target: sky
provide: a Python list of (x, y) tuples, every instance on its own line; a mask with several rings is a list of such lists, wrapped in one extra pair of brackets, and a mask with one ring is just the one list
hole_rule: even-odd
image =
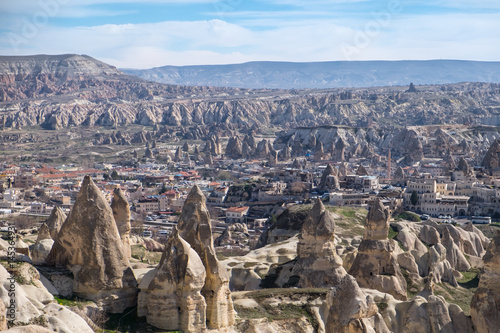
[(0, 55), (64, 54), (68, 53), (85, 54), (120, 68), (149, 68), (167, 65), (197, 65), (241, 63), (251, 61), (288, 61), (297, 62), (351, 60), (409, 60), (450, 59), (492, 61), (500, 61), (500, 1), (492, 0), (285, 0), (0, 0)]

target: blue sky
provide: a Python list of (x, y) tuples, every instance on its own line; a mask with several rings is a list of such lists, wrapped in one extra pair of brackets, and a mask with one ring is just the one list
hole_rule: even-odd
[(89, 55), (118, 67), (145, 68), (167, 65), (219, 64), (266, 60), (275, 61), (392, 60), (423, 59), (453, 59), (498, 61), (500, 52), (500, 1), (496, 0), (329, 0), (141, 0), (0, 0), (0, 55), (15, 55), (76, 53)]

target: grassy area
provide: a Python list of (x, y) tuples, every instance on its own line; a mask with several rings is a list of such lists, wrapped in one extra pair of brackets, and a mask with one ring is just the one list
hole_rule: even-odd
[(132, 245), (131, 248), (132, 257), (141, 261), (142, 262), (146, 262), (152, 264), (159, 263), (160, 259), (161, 259), (162, 253), (160, 252), (152, 252), (147, 250), (144, 246), (139, 244), (139, 245), (135, 244), (137, 245)]
[[(319, 297), (324, 298), (328, 290), (327, 288), (308, 288), (298, 289), (292, 288), (288, 289), (284, 288), (275, 288), (273, 289), (265, 289), (248, 292), (244, 292), (239, 294), (233, 294), (233, 299), (244, 298), (252, 298), (259, 304), (258, 307), (251, 308), (235, 305), (235, 309), (241, 319), (267, 318), (270, 321), (274, 320), (306, 318), (317, 331), (318, 325), (309, 305), (303, 299), (305, 295), (310, 301)], [(274, 298), (281, 300), (275, 306), (263, 301)], [(295, 301), (301, 299), (300, 303)], [(284, 300), (288, 298), (289, 302)]]
[[(133, 308), (121, 314), (108, 314), (108, 319), (105, 323), (103, 332), (112, 332), (110, 333), (127, 332), (141, 333), (152, 332), (168, 332), (164, 330), (159, 329), (147, 324), (145, 317), (138, 317), (137, 314), (136, 308)], [(181, 332), (179, 331), (168, 331), (173, 333), (176, 332)]]
[(340, 236), (348, 237), (363, 236), (364, 234), (364, 225), (367, 213), (367, 210), (363, 208), (350, 207), (346, 207), (330, 206), (325, 206), (328, 210), (333, 212), (343, 217), (335, 221), (337, 228), (336, 233)]
[(463, 278), (457, 280), (460, 287), (457, 288), (452, 286), (447, 283), (441, 283), (436, 285), (434, 290), (434, 294), (443, 296), (447, 302), (457, 304), (463, 310), (466, 315), (470, 315), (470, 305), (473, 295), (475, 291), (478, 286), (479, 280), (479, 269), (473, 268), (466, 272), (462, 272)]
[(402, 213), (398, 214), (395, 219), (398, 220), (406, 220), (415, 222), (419, 222), (421, 221), (420, 217), (417, 214), (410, 212), (407, 211)]
[(397, 236), (399, 232), (398, 232), (396, 228), (390, 227), (388, 233), (388, 238), (391, 239), (395, 239)]
[(58, 304), (69, 307), (74, 307), (72, 306), (80, 307), (86, 304), (88, 304), (92, 303), (91, 301), (81, 300), (76, 297), (68, 298), (61, 296), (54, 296), (54, 298), (57, 302)]

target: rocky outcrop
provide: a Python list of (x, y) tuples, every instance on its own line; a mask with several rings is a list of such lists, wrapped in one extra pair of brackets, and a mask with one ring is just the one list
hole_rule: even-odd
[(46, 223), (49, 229), (50, 233), (52, 239), (55, 239), (60, 229), (67, 217), (63, 210), (58, 206), (55, 206), (52, 210), (50, 215)]
[(111, 208), (113, 212), (113, 216), (117, 226), (121, 239), (124, 253), (127, 258), (131, 258), (131, 250), (130, 233), (131, 229), (130, 218), (130, 209), (128, 201), (123, 192), (120, 188), (116, 188), (113, 192), (113, 199), (111, 203)]
[(329, 189), (335, 190), (340, 188), (339, 182), (338, 180), (337, 171), (331, 164), (327, 164), (327, 166), (323, 172), (320, 182), (319, 188), (321, 191), (325, 191)]
[(404, 171), (402, 167), (398, 165), (394, 174), (393, 179), (397, 181), (401, 181), (406, 179), (406, 176)]
[(206, 274), (204, 265), (196, 251), (184, 240), (180, 237), (175, 227), (170, 236), (156, 273), (148, 287), (147, 293), (147, 302), (144, 309), (138, 310), (142, 315), (146, 315), (147, 322), (156, 327), (167, 330), (180, 330), (184, 332), (203, 332), (206, 328), (206, 307), (205, 298), (200, 294), (205, 282)]
[(483, 258), (484, 264), (484, 272), (480, 275), (480, 279), (478, 288), (475, 292), (471, 304), (471, 315), (474, 325), (479, 333), (497, 332), (500, 326), (500, 231), (498, 231), (490, 244), (486, 253)]
[(303, 222), (297, 247), (297, 257), (292, 268), (284, 267), (281, 271), (276, 283), (279, 286), (297, 286), (303, 288), (318, 288), (336, 286), (347, 273), (342, 264), (342, 260), (337, 254), (334, 242), (335, 238), (335, 220), (336, 216), (325, 208), (321, 200), (317, 199), (313, 207)]
[(52, 239), (51, 237), (49, 228), (46, 223), (43, 223), (38, 232), (38, 236), (37, 237), (36, 242), (47, 239)]
[(498, 169), (500, 166), (500, 139), (496, 139), (491, 145), (483, 159), (482, 164), (486, 169), (491, 170)]
[(462, 157), (460, 159), (457, 167), (459, 171), (462, 171), (464, 176), (470, 176), (474, 174), (467, 161)]
[(73, 287), (75, 294), (82, 298), (91, 300), (102, 306), (108, 312), (122, 312), (127, 308), (136, 305), (136, 281), (123, 247), (119, 232), (111, 208), (99, 189), (90, 178), (86, 176), (71, 211), (57, 236), (47, 261), (53, 265), (67, 267), (72, 271), (74, 276)]
[(240, 140), (239, 137), (235, 136), (236, 137), (231, 137), (228, 141), (226, 148), (225, 153), (226, 156), (234, 159), (237, 159), (242, 157), (242, 145)]
[(206, 199), (199, 187), (195, 185), (190, 192), (185, 202), (179, 219), (178, 226), (180, 237), (187, 241), (200, 257), (207, 273), (204, 285), (201, 292), (206, 302), (207, 307), (206, 312), (207, 327), (211, 329), (220, 329), (234, 325), (235, 321), (234, 312), (229, 285), (229, 277), (226, 270), (219, 262), (215, 252), (209, 213), (205, 203)]
[(363, 165), (359, 165), (359, 166), (356, 172), (356, 175), (361, 176), (367, 176), (369, 175), (367, 170), (366, 169)]
[(390, 332), (383, 318), (378, 312), (378, 308), (374, 300), (371, 296), (367, 296), (359, 287), (355, 278), (350, 275), (346, 275), (335, 288), (334, 286), (328, 293), (326, 301), (328, 308), (328, 315), (326, 319), (325, 330), (327, 332), (358, 333), (367, 333), (371, 332), (382, 333), (388, 333)]
[(40, 264), (44, 263), (50, 252), (54, 242), (51, 238), (49, 228), (44, 222), (39, 230), (39, 233), (36, 241), (31, 250), (31, 256), (33, 264)]
[(348, 273), (355, 277), (361, 287), (376, 289), (388, 293), (401, 300), (406, 300), (406, 282), (401, 272), (395, 251), (396, 244), (394, 240), (390, 240), (387, 238), (389, 226), (390, 213), (378, 198), (370, 208), (365, 225), (365, 233), (362, 241), (358, 249), (358, 253)]

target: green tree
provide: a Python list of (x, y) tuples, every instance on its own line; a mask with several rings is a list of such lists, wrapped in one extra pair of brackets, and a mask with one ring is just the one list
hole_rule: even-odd
[(418, 195), (416, 191), (413, 191), (410, 198), (410, 201), (413, 206), (417, 205), (419, 199)]

